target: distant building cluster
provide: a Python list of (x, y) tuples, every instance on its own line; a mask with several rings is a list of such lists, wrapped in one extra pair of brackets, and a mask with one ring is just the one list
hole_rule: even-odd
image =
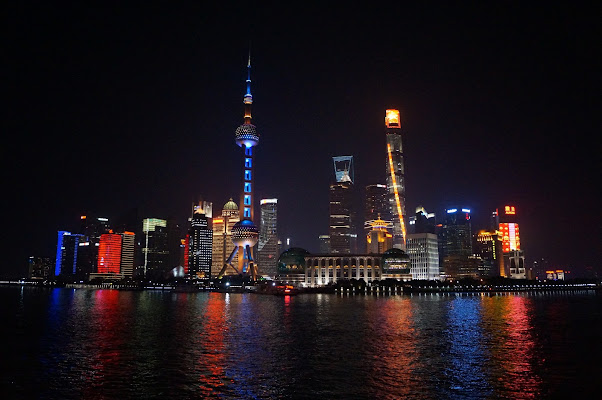
[[(313, 254), (303, 249), (290, 246), (290, 239), (286, 238), (286, 251), (281, 253), (282, 242), (278, 237), (278, 198), (266, 198), (259, 201), (255, 198), (255, 169), (254, 148), (258, 145), (260, 137), (256, 126), (251, 123), (251, 66), (250, 57), (247, 68), (244, 121), (235, 131), (235, 142), (241, 148), (242, 166), (240, 199), (238, 205), (231, 197), (214, 216), (213, 202), (201, 201), (194, 204), (186, 228), (168, 219), (145, 218), (126, 228), (122, 223), (112, 227), (108, 218), (82, 216), (79, 229), (73, 232), (61, 230), (58, 234), (55, 259), (31, 257), (29, 261), (29, 277), (45, 279), (55, 277), (76, 281), (139, 279), (155, 281), (177, 277), (199, 282), (222, 278), (227, 275), (247, 276), (254, 281), (262, 277), (307, 286), (320, 286), (353, 279), (371, 282), (384, 279), (409, 280), (453, 280), (467, 278), (502, 277), (520, 279), (564, 279), (565, 271), (550, 268), (544, 260), (536, 261), (527, 269), (521, 244), (517, 208), (513, 205), (505, 205), (492, 211), (489, 229), (472, 230), (470, 209), (462, 206), (447, 208), (440, 218), (418, 206), (412, 215), (406, 214), (406, 194), (403, 134), (399, 110), (391, 109), (385, 111), (384, 183), (376, 183), (365, 186), (362, 213), (356, 212), (354, 202), (357, 197), (354, 172), (354, 157), (350, 155), (332, 157), (334, 172), (329, 188), (328, 232), (318, 236), (319, 252)], [(258, 221), (255, 214), (256, 203), (260, 204)], [(315, 221), (316, 231), (320, 230), (320, 221)]]

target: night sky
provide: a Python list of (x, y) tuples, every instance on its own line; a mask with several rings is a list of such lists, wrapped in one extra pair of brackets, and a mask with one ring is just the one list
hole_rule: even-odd
[(192, 202), (202, 196), (220, 210), (230, 196), (239, 201), (242, 154), (234, 142), (234, 131), (243, 121), (243, 102), (249, 41), (252, 54), (253, 121), (262, 137), (256, 151), (256, 198), (278, 197), (280, 238), (291, 237), (293, 245), (318, 251), (317, 236), (328, 232), (328, 186), (333, 177), (331, 156), (354, 155), (358, 200), (366, 184), (385, 183), (384, 109), (399, 108), (405, 133), (407, 212), (421, 205), (441, 218), (447, 205), (472, 208), (473, 230), (486, 227), (489, 214), (498, 206), (511, 203), (518, 208), (522, 247), (528, 262), (543, 257), (554, 266), (577, 270), (598, 265), (601, 252), (600, 144), (600, 44), (598, 12), (571, 4), (560, 8), (502, 3), (494, 5), (409, 5), (399, 4), (322, 6), (240, 3), (214, 8), (195, 3), (187, 5), (109, 2), (68, 5), (46, 2), (20, 2), (5, 10), (5, 121), (3, 155), (5, 166), (5, 244), (1, 274), (21, 274), (30, 255), (55, 257), (57, 230), (77, 228), (80, 214), (104, 216), (113, 220), (136, 209), (140, 217), (174, 218), (184, 224)]

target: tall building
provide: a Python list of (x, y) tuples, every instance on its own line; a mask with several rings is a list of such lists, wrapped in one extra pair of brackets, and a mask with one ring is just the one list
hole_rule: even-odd
[(408, 230), (408, 234), (413, 233), (429, 233), (436, 234), (436, 228), (435, 213), (429, 213), (421, 206), (417, 206), (415, 215), (409, 218)]
[(330, 252), (330, 236), (328, 235), (319, 235), (318, 239), (319, 241), (319, 253), (324, 254), (326, 254)]
[(211, 275), (212, 260), (213, 232), (210, 226), (209, 219), (205, 214), (206, 208), (197, 208), (191, 219), (191, 226), (188, 233), (188, 262), (187, 271), (190, 277), (194, 279), (210, 279)]
[(389, 231), (392, 225), (390, 222), (380, 219), (380, 215), (377, 215), (377, 219), (366, 221), (364, 224), (370, 226), (370, 230), (366, 236), (366, 248), (368, 254), (382, 254), (393, 247), (393, 236)]
[(472, 249), (471, 218), (470, 209), (464, 208), (452, 208), (446, 210), (446, 218), (439, 232), (439, 245), (440, 257), (455, 256), (469, 256), (473, 253)]
[(112, 233), (106, 233), (101, 235), (100, 240), (98, 254), (98, 265), (97, 274), (111, 274), (115, 275), (121, 273), (122, 236), (123, 235)]
[(277, 232), (277, 199), (261, 199), (260, 206), (261, 211), (259, 236), (257, 252), (258, 266), (260, 273), (266, 275), (274, 277), (276, 273), (279, 251)]
[(525, 255), (521, 249), (519, 226), (517, 220), (516, 207), (511, 205), (505, 205), (502, 211), (496, 210), (495, 212), (499, 221), (499, 231), (502, 238), (502, 247), (504, 263), (504, 276), (517, 279), (526, 279)]
[(122, 238), (121, 255), (120, 272), (124, 277), (128, 278), (132, 278), (134, 274), (135, 254), (135, 233), (133, 232), (125, 231), (121, 234)]
[(73, 234), (67, 231), (58, 231), (57, 249), (55, 261), (55, 276), (75, 276), (77, 272), (77, 266), (79, 243), (84, 242), (85, 236), (80, 234)]
[(440, 273), (438, 247), (438, 237), (433, 233), (414, 233), (408, 234), (406, 242), (407, 253), (410, 258), (410, 272), (414, 280), (440, 280)]
[(98, 251), (101, 235), (109, 232), (110, 228), (108, 219), (103, 217), (95, 217), (83, 214), (80, 218), (80, 226), (79, 233), (84, 236), (80, 240), (77, 259), (76, 274), (80, 279), (86, 279), (92, 273), (97, 273)]
[[(232, 230), (236, 223), (240, 221), (239, 207), (231, 198), (223, 207), (220, 217), (216, 217), (212, 219), (213, 241), (213, 249), (211, 275), (213, 277), (217, 277), (225, 266), (227, 258), (233, 251), (235, 246), (232, 240)], [(231, 261), (234, 265), (238, 265), (238, 253)], [(226, 270), (225, 273), (233, 273), (233, 270)]]
[(394, 247), (404, 249), (406, 236), (405, 207), (405, 173), (403, 153), (403, 139), (399, 111), (394, 109), (387, 109), (385, 119), (386, 135), (387, 153), (386, 168), (387, 174), (388, 202), (393, 224), (393, 239)]
[(471, 211), (467, 208), (451, 208), (445, 210), (445, 220), (438, 228), (439, 254), (441, 273), (446, 278), (452, 278), (464, 276), (477, 276), (478, 269), (475, 265), (476, 261), (469, 259), (473, 253), (472, 245), (471, 222)]
[(387, 186), (382, 184), (366, 185), (365, 192), (364, 229), (364, 233), (367, 234), (371, 229), (370, 225), (365, 222), (380, 219), (390, 222), (391, 218), (390, 210), (387, 199)]
[(474, 243), (474, 253), (481, 258), (483, 265), (483, 276), (505, 276), (502, 252), (502, 243), (497, 230), (491, 231), (481, 230), (476, 233)]
[(348, 254), (352, 252), (353, 248), (357, 246), (354, 242), (357, 238), (357, 234), (354, 229), (353, 212), (352, 208), (353, 200), (353, 156), (340, 156), (333, 158), (335, 177), (335, 182), (330, 185), (329, 208), (329, 222), (330, 252)]
[(158, 279), (165, 278), (171, 268), (169, 268), (169, 245), (167, 225), (167, 221), (163, 219), (153, 218), (147, 218), (142, 221), (143, 229), (142, 228), (143, 239), (142, 245), (143, 267), (144, 276), (150, 279)]

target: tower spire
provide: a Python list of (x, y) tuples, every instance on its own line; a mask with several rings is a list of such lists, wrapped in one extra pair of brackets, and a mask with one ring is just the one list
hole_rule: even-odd
[[(244, 103), (249, 105), (252, 104), (251, 83), (251, 52), (249, 47), (248, 63), (247, 66), (247, 73), (248, 73), (246, 82), (246, 86), (247, 90), (245, 95), (244, 98)], [(248, 107), (248, 115), (250, 119), (250, 106), (245, 108), (247, 109)], [(245, 114), (245, 120), (247, 117), (246, 112)]]

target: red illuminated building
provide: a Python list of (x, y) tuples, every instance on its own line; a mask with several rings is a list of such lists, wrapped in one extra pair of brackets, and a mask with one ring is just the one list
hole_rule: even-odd
[(122, 242), (122, 237), (120, 234), (108, 233), (100, 236), (98, 259), (98, 273), (103, 274), (120, 274)]

